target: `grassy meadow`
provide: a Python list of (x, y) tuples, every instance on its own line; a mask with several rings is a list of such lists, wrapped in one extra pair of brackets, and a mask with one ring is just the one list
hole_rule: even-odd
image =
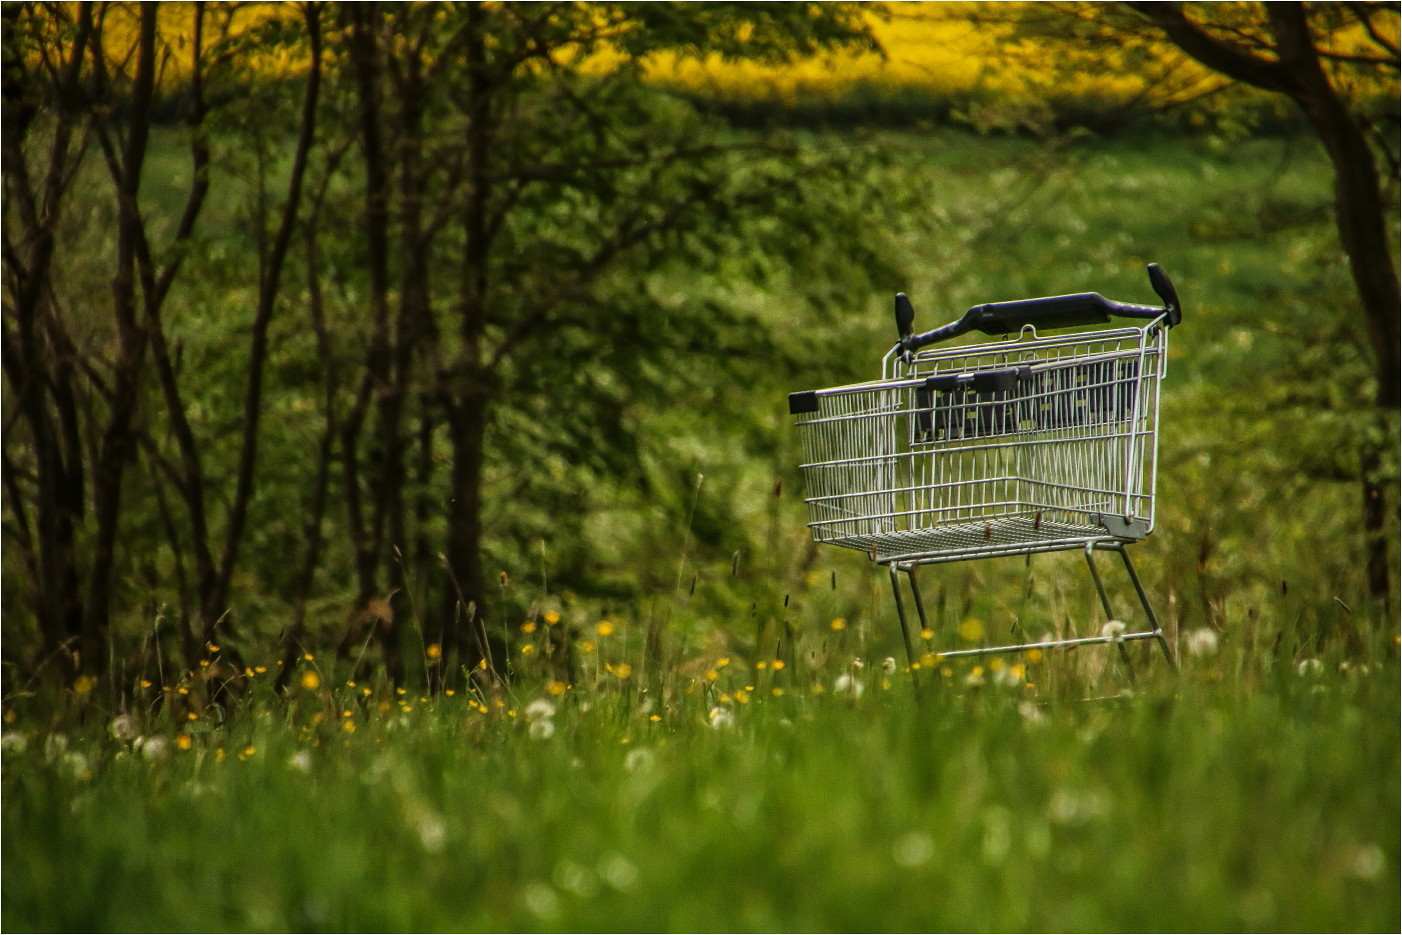
[[(867, 169), (890, 203), (873, 209), (872, 241), (908, 274), (874, 288), (867, 306), (826, 315), (789, 302), (783, 266), (760, 256), (730, 277), (659, 283), (745, 308), (783, 334), (784, 365), (758, 360), (747, 382), (717, 382), (696, 404), (647, 410), (638, 468), (655, 482), (600, 490), (575, 541), (501, 545), (502, 604), (488, 613), (510, 656), (510, 680), (492, 689), (458, 672), (442, 695), (355, 676), (357, 657), (334, 654), (345, 601), (313, 607), (313, 637), (285, 700), (272, 691), (281, 605), (274, 596), (247, 596), (249, 691), (233, 708), (193, 708), (202, 675), (174, 673), (135, 710), (90, 683), (55, 690), (27, 682), (4, 702), (0, 924), (8, 931), (206, 930), (647, 931), (1197, 930), (1397, 931), (1399, 924), (1398, 642), (1395, 609), (1364, 594), (1356, 442), (1367, 431), (1397, 432), (1368, 413), (1363, 331), (1328, 215), (1330, 181), (1325, 158), (1310, 139), (1139, 136), (1047, 143), (946, 131), (862, 138), (882, 158)], [(1181, 664), (1177, 675), (1146, 645), (1131, 650), (1132, 672), (1109, 647), (956, 663), (936, 651), (1022, 630), (1097, 634), (1106, 621), (1077, 554), (941, 566), (921, 574), (932, 621), (920, 665), (907, 666), (885, 575), (862, 555), (812, 547), (804, 524), (798, 443), (785, 411), (786, 392), (873, 378), (892, 340), (891, 293), (909, 293), (923, 331), (977, 303), (1081, 290), (1150, 303), (1144, 263), (1162, 263), (1185, 303), (1163, 392), (1158, 529), (1132, 553)], [(274, 521), (290, 500), (265, 504), (251, 551), (280, 555)], [(299, 441), (283, 412), (269, 426), (269, 458), (294, 457)], [(439, 651), (415, 609), (409, 653), (425, 669)], [(196, 359), (219, 339), (190, 329), (187, 350)], [(588, 556), (563, 584), (556, 563), (564, 552)], [(1128, 586), (1106, 565), (1116, 606), (1131, 607)], [(132, 612), (131, 632), (154, 625)]]

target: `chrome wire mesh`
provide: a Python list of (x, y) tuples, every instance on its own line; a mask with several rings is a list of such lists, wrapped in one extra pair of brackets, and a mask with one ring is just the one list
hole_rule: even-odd
[(1073, 548), (1100, 541), (1130, 541), (1147, 535), (1153, 525), (1159, 383), (1165, 372), (1167, 330), (1155, 324), (1038, 339), (1029, 327), (1016, 339), (886, 358), (883, 380), (808, 393), (813, 411), (798, 413), (811, 527), (817, 541), (866, 551), (876, 562), (921, 563)]

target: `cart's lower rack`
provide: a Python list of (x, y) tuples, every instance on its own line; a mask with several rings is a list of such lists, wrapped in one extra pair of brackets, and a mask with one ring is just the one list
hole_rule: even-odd
[[(1146, 537), (1149, 523), (1141, 519), (1126, 520), (1115, 515), (1087, 514), (1085, 524), (1045, 521), (1025, 517), (1003, 518), (941, 525), (922, 529), (893, 530), (875, 533), (825, 537), (820, 541), (866, 552), (878, 564), (914, 562), (927, 563), (949, 562), (996, 556), (1059, 551), (1082, 548), (1088, 543), (1102, 543), (1109, 548)], [(840, 521), (825, 523), (810, 523), (814, 527), (840, 525)]]
[(1162, 640), (1162, 630), (1151, 630), (1138, 632), (1088, 637), (1072, 637), (993, 647), (982, 647), (940, 651), (934, 654), (938, 659), (945, 659), (1062, 648), (1067, 648), (1079, 646), (1129, 642), (1153, 639)]

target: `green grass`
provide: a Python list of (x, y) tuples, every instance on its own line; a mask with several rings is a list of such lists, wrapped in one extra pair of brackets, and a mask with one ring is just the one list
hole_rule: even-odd
[[(3, 761), (4, 929), (53, 930), (882, 930), (1396, 930), (1398, 920), (1397, 652), (1382, 646), (1373, 665), (1287, 661), (1243, 668), (1228, 649), (1185, 658), (1180, 678), (1159, 662), (1141, 666), (1134, 691), (1099, 649), (1029, 663), (1023, 680), (976, 679), (967, 665), (925, 681), (917, 703), (908, 672), (882, 673), (875, 660), (857, 673), (866, 688), (858, 699), (833, 690), (846, 662), (815, 672), (748, 670), (737, 659), (714, 674), (672, 678), (650, 704), (631, 678), (575, 687), (551, 700), (553, 716), (526, 715), (535, 694), (520, 686), (497, 707), (464, 697), (363, 696), (361, 686), (308, 689), (287, 708), (254, 698), (228, 726), (191, 734), (191, 746), (151, 759), (96, 720), (66, 738), (13, 726)], [(141, 728), (171, 739), (179, 728), (155, 718)]]

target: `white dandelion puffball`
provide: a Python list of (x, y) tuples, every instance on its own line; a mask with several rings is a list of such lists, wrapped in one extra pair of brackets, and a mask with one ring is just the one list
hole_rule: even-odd
[(1118, 643), (1122, 642), (1127, 628), (1123, 622), (1116, 620), (1110, 620), (1102, 627), (1101, 636), (1109, 641)]
[(834, 686), (834, 692), (841, 695), (846, 695), (854, 699), (860, 698), (864, 691), (864, 685), (862, 681), (849, 673), (844, 673), (836, 679)]
[(113, 738), (122, 743), (128, 743), (137, 737), (139, 732), (139, 725), (136, 718), (128, 714), (121, 714), (114, 718), (109, 726), (109, 732)]
[(709, 714), (709, 722), (711, 727), (718, 730), (732, 727), (734, 724), (734, 717), (730, 710), (723, 706), (717, 706), (712, 708)]
[(1217, 635), (1211, 628), (1199, 628), (1188, 633), (1186, 637), (1186, 649), (1188, 654), (1196, 657), (1209, 656), (1216, 653), (1219, 643)]

